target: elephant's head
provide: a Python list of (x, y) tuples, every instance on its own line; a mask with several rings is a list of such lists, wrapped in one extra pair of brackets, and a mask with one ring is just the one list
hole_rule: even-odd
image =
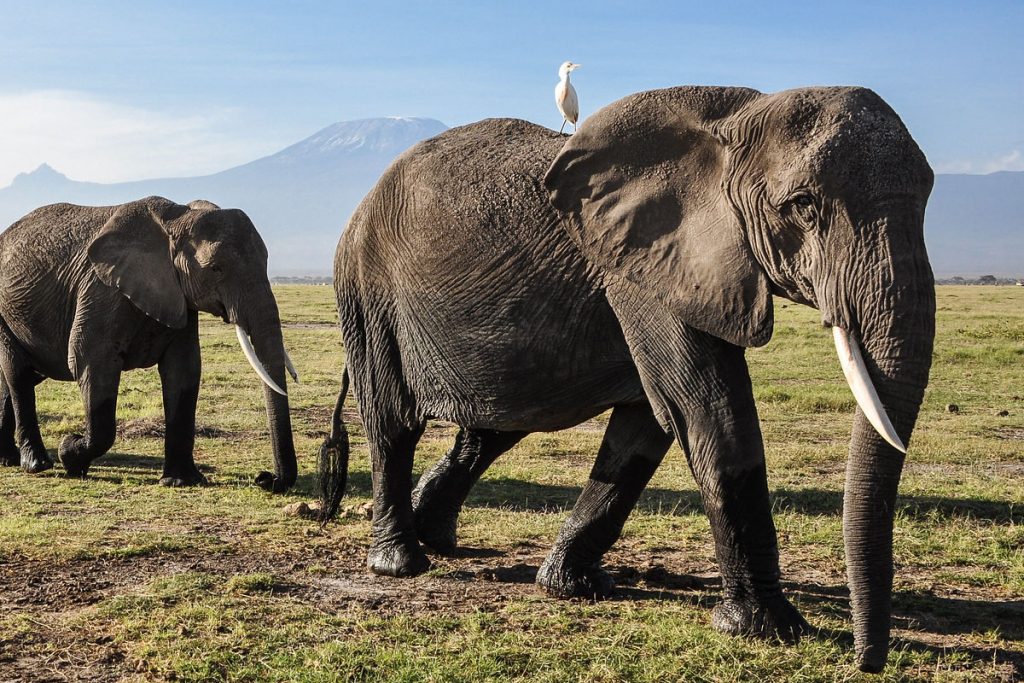
[(591, 264), (655, 294), (672, 313), (691, 325), (740, 346), (761, 346), (772, 336), (772, 294), (817, 307), (826, 326), (832, 326), (844, 368), (859, 403), (849, 452), (844, 509), (844, 533), (859, 663), (864, 670), (880, 670), (887, 655), (891, 605), (893, 511), (904, 455), (928, 379), (934, 332), (934, 285), (923, 237), (923, 217), (934, 176), (924, 156), (894, 111), (875, 93), (856, 87), (798, 89), (769, 95), (739, 88), (680, 88), (637, 94), (596, 112), (565, 145), (546, 175), (545, 184), (568, 229)]
[(141, 311), (172, 329), (185, 328), (189, 310), (205, 311), (235, 325), (245, 355), (265, 384), (264, 391), (277, 474), (261, 473), (256, 481), (267, 490), (284, 491), (294, 483), (297, 473), (285, 380), (286, 369), (295, 376), (294, 369), (285, 350), (277, 305), (267, 274), (268, 251), (247, 214), (237, 209), (222, 209), (207, 201), (195, 201), (185, 207), (157, 197), (119, 206), (88, 246), (88, 257), (96, 274), (104, 283), (117, 289)]

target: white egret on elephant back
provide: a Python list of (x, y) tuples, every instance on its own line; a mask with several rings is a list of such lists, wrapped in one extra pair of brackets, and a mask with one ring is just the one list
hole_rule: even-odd
[(555, 88), (555, 102), (564, 120), (558, 133), (563, 133), (566, 122), (572, 123), (575, 131), (579, 115), (579, 107), (577, 94), (570, 80), (570, 73), (582, 65), (566, 61), (559, 68), (560, 81)]

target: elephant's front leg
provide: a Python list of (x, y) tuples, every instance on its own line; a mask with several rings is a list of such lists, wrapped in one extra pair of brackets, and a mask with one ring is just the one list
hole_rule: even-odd
[(782, 594), (776, 529), (773, 522), (767, 484), (763, 441), (742, 348), (715, 341), (712, 349), (703, 344), (702, 362), (694, 373), (693, 391), (681, 407), (685, 433), (681, 440), (702, 496), (712, 531), (723, 584), (723, 599), (714, 609), (712, 622), (716, 629), (727, 633), (775, 637), (793, 643), (810, 627)]
[(429, 569), (430, 563), (417, 539), (411, 500), (411, 474), (415, 448), (424, 427), (411, 428), (400, 426), (381, 427), (375, 418), (364, 413), (364, 421), (371, 458), (373, 495), (372, 545), (369, 551), (367, 565), (374, 573), (398, 577), (416, 576)]
[(601, 566), (602, 557), (618, 539), (628, 516), (671, 445), (671, 438), (656, 421), (647, 403), (641, 405), (616, 407), (613, 411), (589, 480), (559, 534), (551, 552), (538, 571), (536, 582), (548, 592), (559, 597), (605, 598), (614, 590), (614, 580)]
[(112, 362), (106, 363), (86, 367), (79, 375), (78, 382), (83, 400), (87, 422), (85, 435), (69, 434), (61, 441), (58, 451), (59, 458), (69, 476), (86, 476), (92, 461), (106, 453), (114, 443), (116, 432), (116, 412), (121, 366)]
[(207, 480), (194, 463), (195, 420), (201, 373), (201, 359), (198, 332), (197, 314), (191, 312), (189, 324), (168, 347), (161, 358), (158, 366), (161, 379), (166, 432), (164, 449), (165, 459), (160, 484), (167, 486), (205, 485)]

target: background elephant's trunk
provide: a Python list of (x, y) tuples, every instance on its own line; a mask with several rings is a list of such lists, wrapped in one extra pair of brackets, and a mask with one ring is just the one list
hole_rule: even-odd
[[(286, 388), (286, 358), (280, 321), (276, 302), (268, 283), (265, 289), (250, 293), (239, 312), (238, 323), (248, 334), (260, 363), (277, 386)], [(288, 397), (275, 391), (263, 382), (263, 387), (275, 467), (275, 473), (261, 472), (256, 481), (262, 488), (276, 492), (284, 492), (296, 482), (297, 466), (292, 434)]]
[[(853, 429), (846, 475), (843, 524), (848, 578), (850, 588), (858, 666), (864, 671), (877, 672), (886, 664), (889, 642), (893, 572), (893, 526), (896, 497), (905, 456), (881, 437), (858, 407)], [(870, 377), (901, 441), (908, 444), (928, 380), (933, 346), (935, 302), (934, 283), (923, 245), (909, 242), (885, 244), (887, 257), (875, 270), (881, 281), (860, 289), (882, 294), (873, 301), (857, 301), (854, 306), (860, 320), (859, 335)]]

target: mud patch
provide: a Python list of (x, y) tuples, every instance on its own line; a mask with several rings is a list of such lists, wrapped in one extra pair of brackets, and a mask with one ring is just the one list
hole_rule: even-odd
[(997, 438), (1003, 440), (1020, 441), (1024, 441), (1024, 428), (1008, 427), (994, 429), (994, 433)]

